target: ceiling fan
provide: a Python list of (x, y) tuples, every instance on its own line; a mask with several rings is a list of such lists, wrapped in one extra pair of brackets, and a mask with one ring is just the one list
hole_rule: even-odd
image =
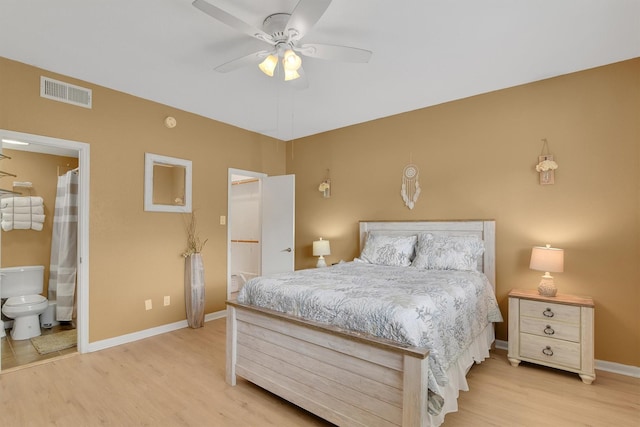
[(301, 45), (300, 41), (322, 16), (330, 4), (332, 0), (300, 0), (292, 13), (274, 13), (264, 18), (262, 31), (223, 10), (203, 0), (194, 0), (193, 6), (223, 23), (241, 32), (271, 45), (270, 49), (258, 51), (215, 67), (216, 71), (224, 73), (257, 63), (260, 70), (268, 76), (273, 76), (281, 63), (285, 81), (292, 81), (304, 76), (300, 55), (313, 58), (359, 63), (367, 63), (373, 53), (368, 50), (346, 46), (311, 43)]

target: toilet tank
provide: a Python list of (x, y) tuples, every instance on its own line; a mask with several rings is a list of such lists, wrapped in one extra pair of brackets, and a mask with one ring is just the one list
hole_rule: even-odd
[(0, 298), (7, 298), (16, 296), (35, 295), (43, 293), (44, 266), (18, 266), (14, 267), (0, 268)]

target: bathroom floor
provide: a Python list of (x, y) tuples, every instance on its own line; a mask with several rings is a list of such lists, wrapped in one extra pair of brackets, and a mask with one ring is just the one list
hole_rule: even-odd
[[(40, 355), (29, 339), (14, 341), (10, 335), (10, 330), (6, 330), (6, 337), (1, 338), (1, 369), (5, 370), (32, 363), (47, 359), (49, 359), (76, 352), (77, 348), (75, 347), (42, 355)], [(49, 329), (42, 327), (42, 335), (52, 334), (71, 329), (75, 329), (75, 327), (70, 321), (53, 327)]]

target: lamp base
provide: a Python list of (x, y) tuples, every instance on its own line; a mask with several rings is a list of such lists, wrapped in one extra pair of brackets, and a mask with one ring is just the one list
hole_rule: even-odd
[(324, 256), (320, 256), (317, 263), (316, 267), (319, 268), (323, 267), (327, 267), (326, 260), (325, 262)]
[(549, 297), (555, 297), (557, 293), (557, 289), (554, 283), (553, 278), (545, 278), (543, 277), (538, 287), (538, 294)]

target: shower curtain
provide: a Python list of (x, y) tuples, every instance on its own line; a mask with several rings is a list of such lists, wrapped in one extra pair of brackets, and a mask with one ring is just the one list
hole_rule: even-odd
[(57, 192), (53, 224), (50, 271), (48, 293), (49, 302), (57, 301), (56, 321), (71, 321), (74, 313), (74, 306), (76, 283), (77, 259), (78, 196), (78, 173), (77, 169), (58, 177)]

